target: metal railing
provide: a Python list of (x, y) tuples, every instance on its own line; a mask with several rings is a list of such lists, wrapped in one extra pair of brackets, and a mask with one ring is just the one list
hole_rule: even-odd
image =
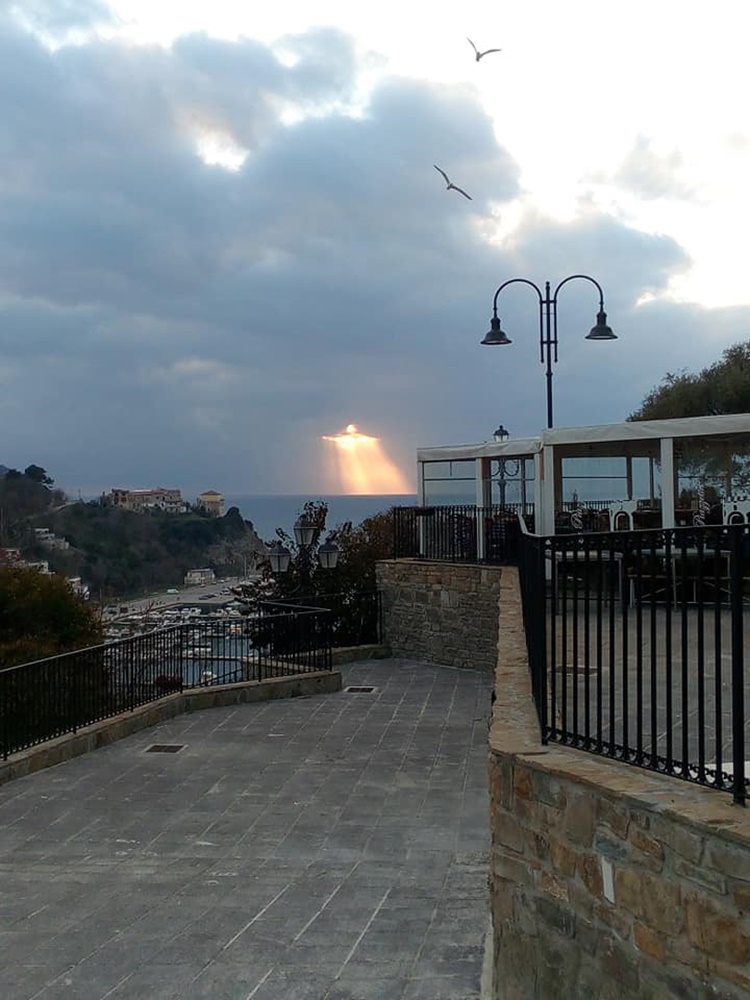
[(745, 760), (750, 701), (745, 683), (744, 648), (750, 627), (746, 611), (750, 597), (750, 526), (740, 525), (541, 537), (524, 535), (520, 541), (519, 568), (532, 683), (544, 740), (572, 746), (634, 765), (731, 792), (738, 803), (744, 803), (747, 791)]
[(516, 564), (518, 557), (518, 540), (520, 536), (519, 513), (523, 515), (533, 531), (533, 504), (508, 504), (483, 507), (471, 505), (393, 507), (394, 558), (418, 558), (457, 562), (482, 562), (492, 564)]
[(258, 606), (263, 610), (272, 610), (278, 613), (288, 612), (290, 608), (302, 607), (323, 609), (330, 612), (329, 622), (331, 645), (335, 648), (380, 643), (382, 639), (382, 615), (380, 595), (377, 591), (354, 591), (337, 593), (287, 597), (271, 601), (261, 601)]
[(127, 639), (0, 670), (0, 753), (5, 760), (10, 754), (156, 700), (166, 694), (198, 687), (303, 674), (331, 669), (331, 612), (324, 609), (297, 608), (293, 613), (286, 609), (264, 609), (259, 615), (244, 618), (212, 619), (162, 629)]

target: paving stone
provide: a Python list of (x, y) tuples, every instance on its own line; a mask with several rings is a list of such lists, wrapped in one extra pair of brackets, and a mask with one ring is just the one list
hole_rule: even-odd
[[(341, 694), (206, 710), (162, 723), (153, 729), (0, 788), (0, 998), (6, 1000), (59, 1000), (142, 1000), (246, 1000), (350, 1000), (475, 997), (487, 914), (488, 813), (486, 780), (485, 719), (491, 682), (489, 674), (390, 660), (345, 667), (345, 683), (377, 688), (367, 699)], [(152, 742), (185, 743), (184, 751), (168, 759), (142, 753)]]

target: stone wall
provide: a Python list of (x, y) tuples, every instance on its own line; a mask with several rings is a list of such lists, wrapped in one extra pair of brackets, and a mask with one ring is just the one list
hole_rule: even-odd
[(404, 559), (379, 562), (377, 566), (377, 585), (382, 599), (383, 639), (394, 656), (468, 668), (494, 670), (497, 658), (498, 601), (503, 568), (471, 564), (457, 564)]
[(688, 998), (738, 1000), (750, 996), (750, 820), (745, 809), (732, 805), (731, 796), (570, 749), (541, 745), (537, 716), (531, 697), (516, 575), (512, 569), (503, 576), (495, 702), (490, 733), (491, 885), (494, 945), (492, 995), (498, 1000), (563, 997), (621, 1000)]

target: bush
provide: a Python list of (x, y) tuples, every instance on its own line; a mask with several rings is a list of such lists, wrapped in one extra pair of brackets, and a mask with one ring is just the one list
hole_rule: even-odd
[(94, 610), (72, 591), (66, 580), (59, 576), (44, 575), (33, 568), (0, 567), (0, 669), (99, 644), (103, 637), (100, 623)]

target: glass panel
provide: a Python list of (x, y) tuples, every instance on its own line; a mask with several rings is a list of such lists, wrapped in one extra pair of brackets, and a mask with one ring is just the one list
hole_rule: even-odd
[(424, 482), (424, 505), (435, 505), (476, 504), (476, 485), (474, 480), (429, 480)]
[(534, 462), (532, 458), (522, 458), (494, 459), (489, 460), (490, 495), (489, 502), (493, 504), (519, 504), (533, 501)]
[(475, 460), (467, 460), (440, 462), (422, 462), (424, 481), (432, 480), (461, 479), (475, 479), (476, 472)]
[(614, 457), (574, 457), (562, 459), (562, 501), (571, 501), (576, 499), (582, 502), (594, 500), (628, 500), (627, 462), (624, 456)]
[(688, 438), (675, 443), (675, 462), (677, 478), (677, 492), (676, 505), (679, 519), (680, 511), (686, 518), (689, 512), (693, 523), (720, 523), (725, 520), (732, 503), (746, 503), (750, 492), (750, 442), (745, 438), (727, 438), (722, 439), (710, 438)]

